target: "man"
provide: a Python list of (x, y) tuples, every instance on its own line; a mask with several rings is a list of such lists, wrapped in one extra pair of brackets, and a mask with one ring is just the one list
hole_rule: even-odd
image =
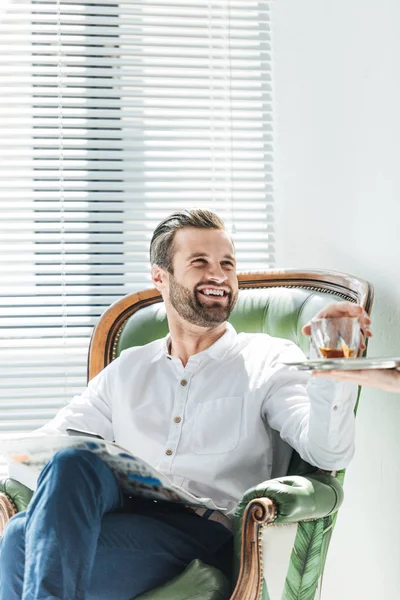
[[(308, 374), (282, 366), (282, 361), (303, 359), (303, 354), (294, 344), (262, 334), (237, 334), (227, 321), (239, 295), (234, 248), (221, 220), (211, 211), (193, 210), (174, 213), (156, 228), (151, 244), (152, 279), (165, 301), (170, 335), (145, 346), (129, 349), (91, 381), (85, 391), (60, 412), (41, 432), (58, 433), (70, 427), (94, 431), (137, 454), (163, 472), (176, 484), (198, 496), (211, 498), (231, 516), (242, 493), (254, 484), (285, 472), (294, 447), (306, 461), (328, 470), (346, 467), (353, 454), (355, 386), (309, 378)], [(227, 557), (231, 552), (230, 517), (221, 522), (220, 513), (214, 512), (208, 520), (178, 505), (123, 498), (112, 472), (99, 458), (88, 452), (66, 450), (57, 453), (43, 470), (28, 510), (12, 518), (5, 531), (0, 562), (1, 600), (89, 600), (129, 600), (179, 574), (195, 557), (227, 571)], [(361, 307), (344, 303), (327, 310), (331, 317), (339, 312), (358, 317), (364, 330), (369, 331), (369, 319)]]

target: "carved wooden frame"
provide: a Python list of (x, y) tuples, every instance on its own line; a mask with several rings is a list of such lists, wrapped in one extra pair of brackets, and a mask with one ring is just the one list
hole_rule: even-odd
[(7, 493), (2, 492), (0, 495), (0, 538), (2, 537), (5, 525), (11, 517), (15, 515), (18, 511), (16, 506)]
[(240, 568), (236, 585), (230, 600), (259, 600), (261, 596), (263, 584), (262, 553), (261, 545), (263, 540), (261, 538), (263, 526), (271, 523), (277, 518), (277, 508), (270, 498), (258, 498), (250, 501), (245, 510), (242, 521), (242, 539), (240, 561)]

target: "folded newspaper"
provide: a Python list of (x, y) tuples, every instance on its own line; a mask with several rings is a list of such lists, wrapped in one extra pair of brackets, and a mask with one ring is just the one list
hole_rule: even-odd
[(29, 470), (31, 476), (36, 480), (43, 468), (56, 452), (65, 448), (73, 448), (90, 451), (98, 455), (113, 471), (124, 494), (131, 496), (140, 496), (155, 500), (164, 500), (182, 503), (189, 506), (204, 507), (214, 510), (225, 511), (226, 509), (219, 507), (209, 498), (198, 498), (185, 490), (171, 483), (168, 478), (143, 460), (116, 444), (94, 436), (82, 435), (34, 435), (30, 437), (0, 439), (0, 452), (10, 464), (18, 464)]

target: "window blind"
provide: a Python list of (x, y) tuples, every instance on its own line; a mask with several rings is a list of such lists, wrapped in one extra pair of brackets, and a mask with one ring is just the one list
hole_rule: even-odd
[(270, 30), (268, 1), (247, 0), (150, 0), (96, 3), (82, 0), (7, 0), (0, 5), (0, 379), (0, 435), (30, 431), (43, 423), (85, 386), (87, 349), (93, 325), (107, 306), (124, 294), (150, 286), (148, 255), (150, 237), (156, 224), (173, 210), (195, 206), (212, 208), (224, 218), (235, 240), (239, 270), (261, 270), (273, 265), (272, 131)]

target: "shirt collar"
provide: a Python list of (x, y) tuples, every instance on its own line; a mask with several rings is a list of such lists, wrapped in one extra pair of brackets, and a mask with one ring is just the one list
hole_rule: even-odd
[(222, 360), (230, 349), (234, 344), (236, 340), (237, 335), (236, 331), (233, 326), (229, 323), (227, 323), (227, 328), (223, 335), (207, 349), (195, 355), (197, 357), (209, 356), (214, 359)]
[[(217, 360), (222, 360), (235, 342), (237, 337), (237, 333), (233, 326), (229, 323), (227, 323), (226, 330), (222, 336), (208, 348), (190, 358), (196, 358), (210, 357)], [(160, 342), (160, 349), (153, 358), (151, 362), (154, 362), (164, 356), (170, 357), (169, 350), (169, 346), (170, 334), (168, 333), (166, 337), (159, 340)]]

